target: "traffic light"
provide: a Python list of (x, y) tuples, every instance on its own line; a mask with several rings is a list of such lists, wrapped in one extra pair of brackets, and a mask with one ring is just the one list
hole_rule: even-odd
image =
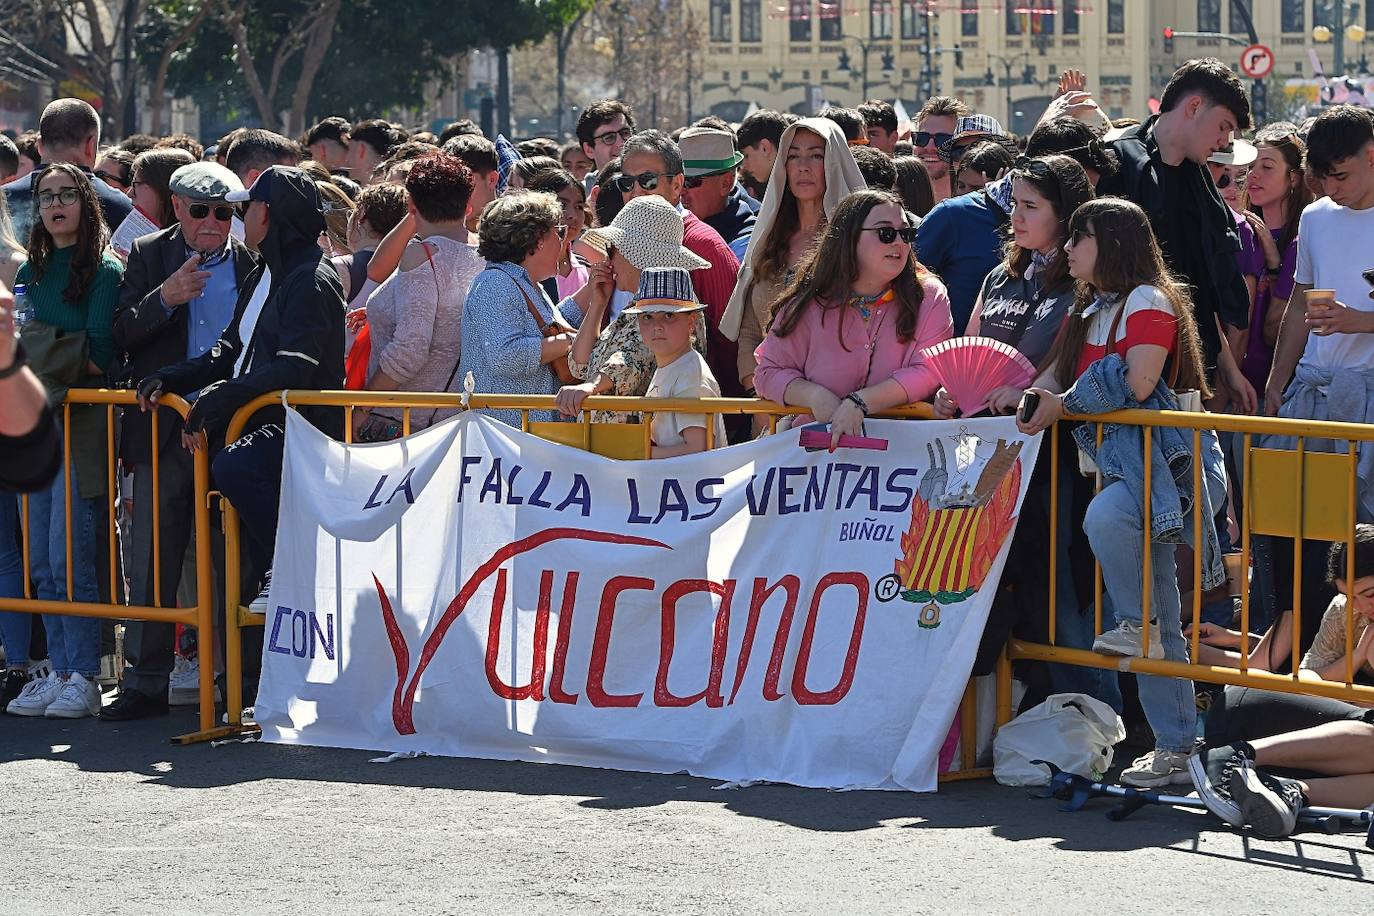
[(955, 64), (957, 69), (962, 70), (964, 65), (964, 53), (962, 47), (956, 46), (954, 49)]
[(1171, 27), (1165, 27), (1163, 30), (1163, 50), (1165, 54), (1172, 54), (1174, 50), (1174, 29)]

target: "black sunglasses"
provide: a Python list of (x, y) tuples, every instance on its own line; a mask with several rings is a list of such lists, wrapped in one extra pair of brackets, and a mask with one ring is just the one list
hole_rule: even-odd
[(924, 147), (928, 145), (933, 141), (937, 146), (941, 146), (949, 142), (952, 138), (953, 134), (944, 132), (936, 133), (924, 131), (917, 131), (912, 136), (912, 142), (914, 147)]
[(1234, 182), (1238, 186), (1244, 186), (1248, 178), (1248, 172), (1239, 174), (1234, 177), (1229, 173), (1223, 173), (1215, 181), (1216, 186), (1219, 190), (1223, 190), (1229, 187)]
[(689, 189), (697, 189), (701, 187), (706, 179), (727, 174), (735, 170), (729, 170), (692, 177), (685, 177), (685, 187)]
[(1077, 246), (1082, 238), (1091, 238), (1095, 239), (1096, 234), (1083, 227), (1076, 227), (1070, 230), (1069, 239), (1069, 243), (1075, 246)]
[(658, 186), (661, 178), (671, 177), (665, 174), (650, 172), (646, 172), (636, 175), (623, 174), (614, 178), (614, 184), (622, 194), (631, 193), (636, 183), (643, 189), (647, 191), (655, 190)]
[(116, 184), (125, 187), (129, 186), (130, 176), (108, 172), (103, 170), (96, 170), (91, 174), (108, 184)]
[(918, 230), (914, 227), (899, 227), (883, 226), (881, 227), (866, 227), (860, 230), (876, 232), (881, 244), (890, 244), (896, 241), (899, 236), (906, 244), (914, 243)]
[(189, 216), (194, 219), (204, 219), (213, 211), (215, 219), (221, 222), (230, 222), (236, 210), (231, 206), (226, 204), (212, 207), (204, 203), (191, 203), (188, 208)]

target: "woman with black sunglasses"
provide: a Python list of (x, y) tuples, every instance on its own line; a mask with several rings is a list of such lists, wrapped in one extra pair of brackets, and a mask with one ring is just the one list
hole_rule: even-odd
[(133, 153), (118, 147), (111, 147), (103, 152), (93, 171), (93, 175), (114, 189), (127, 195), (132, 179), (135, 157)]
[(902, 201), (890, 192), (865, 190), (848, 195), (836, 209), (819, 244), (800, 262), (796, 277), (773, 305), (768, 336), (758, 348), (757, 384), (760, 396), (781, 403), (806, 407), (817, 421), (830, 424), (832, 436), (859, 435), (864, 419), (873, 413), (930, 398), (938, 384), (926, 365), (920, 351), (951, 337), (954, 329), (945, 287), (916, 261)]
[(177, 222), (171, 203), (170, 179), (173, 173), (183, 166), (196, 161), (189, 152), (176, 148), (157, 148), (141, 154), (134, 160), (133, 177), (129, 187), (129, 194), (136, 207), (160, 228), (166, 228)]

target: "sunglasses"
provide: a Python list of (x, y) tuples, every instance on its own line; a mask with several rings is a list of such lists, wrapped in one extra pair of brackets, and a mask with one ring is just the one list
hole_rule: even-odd
[(91, 174), (108, 184), (112, 184), (124, 187), (128, 187), (130, 183), (130, 178), (124, 175), (109, 172), (102, 170), (96, 170)]
[(188, 208), (190, 217), (197, 220), (206, 218), (212, 211), (215, 219), (221, 222), (230, 222), (235, 212), (234, 207), (226, 204), (212, 207), (204, 203), (191, 203)]
[(917, 131), (912, 136), (912, 142), (915, 147), (924, 147), (929, 145), (933, 142), (936, 146), (941, 146), (949, 142), (954, 135), (950, 133), (935, 133), (924, 131)]
[(600, 144), (608, 148), (613, 146), (617, 140), (623, 142), (629, 139), (633, 132), (628, 128), (623, 128), (617, 131), (611, 131), (600, 134), (593, 135), (593, 144)]
[(651, 191), (657, 188), (661, 179), (671, 177), (665, 173), (646, 172), (636, 175), (623, 174), (614, 178), (614, 184), (622, 194), (631, 193), (636, 183), (644, 190)]
[(77, 190), (73, 188), (64, 188), (55, 193), (49, 192), (43, 192), (38, 195), (38, 202), (40, 209), (48, 209), (58, 204), (65, 206), (73, 205), (80, 199)]
[(1095, 239), (1097, 235), (1085, 228), (1079, 227), (1071, 229), (1069, 236), (1069, 244), (1077, 246), (1082, 238), (1090, 238)]
[(909, 244), (916, 240), (917, 232), (916, 227), (899, 227), (883, 226), (881, 227), (865, 227), (859, 231), (871, 231), (877, 233), (879, 240), (882, 244), (892, 244), (900, 237), (903, 241)]
[(1248, 179), (1248, 172), (1244, 172), (1233, 176), (1229, 173), (1222, 173), (1216, 180), (1215, 184), (1219, 190), (1223, 190), (1229, 187), (1234, 182), (1237, 187), (1243, 187), (1246, 183)]

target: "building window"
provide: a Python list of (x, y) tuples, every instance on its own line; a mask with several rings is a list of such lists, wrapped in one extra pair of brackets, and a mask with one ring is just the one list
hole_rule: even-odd
[(1226, 6), (1228, 10), (1228, 32), (1232, 34), (1246, 35), (1248, 31), (1242, 17), (1237, 10), (1237, 5), (1233, 2), (1226, 2)]
[(762, 39), (762, 15), (761, 10), (762, 0), (740, 0), (740, 41), (747, 43), (759, 43)]
[(1043, 12), (1029, 13), (1031, 34), (1037, 36), (1053, 36), (1055, 29), (1055, 19), (1054, 0), (1036, 0), (1033, 6), (1037, 10), (1043, 10)]
[(1107, 30), (1109, 34), (1125, 34), (1125, 17), (1124, 0), (1107, 0)]
[(1006, 3), (1005, 28), (1007, 35), (1024, 35), (1025, 14), (1021, 13), (1021, 4), (1014, 1)]
[(965, 12), (961, 14), (961, 35), (967, 37), (978, 37), (978, 32), (979, 18), (977, 10), (970, 12)]
[(925, 4), (924, 0), (901, 0), (901, 39), (914, 39), (926, 37), (926, 25)]
[(1281, 0), (1281, 28), (1284, 33), (1305, 33), (1305, 0)]
[(869, 33), (872, 38), (888, 39), (892, 38), (892, 0), (870, 0), (870, 14)]
[(1201, 32), (1210, 32), (1215, 33), (1220, 32), (1221, 24), (1220, 10), (1221, 0), (1197, 0), (1197, 30)]
[(710, 0), (710, 36), (712, 42), (729, 42), (732, 38), (732, 0)]
[(820, 40), (825, 41), (840, 41), (843, 33), (841, 0), (820, 0), (819, 6), (820, 16)]
[(1079, 35), (1079, 0), (1066, 0), (1063, 4), (1062, 21), (1062, 34), (1067, 35)]
[(1334, 29), (1335, 24), (1334, 20), (1335, 16), (1333, 8), (1333, 0), (1314, 0), (1313, 5), (1313, 27), (1324, 26)]
[(812, 6), (810, 0), (789, 0), (789, 23), (790, 41), (795, 42), (810, 42), (812, 37)]

